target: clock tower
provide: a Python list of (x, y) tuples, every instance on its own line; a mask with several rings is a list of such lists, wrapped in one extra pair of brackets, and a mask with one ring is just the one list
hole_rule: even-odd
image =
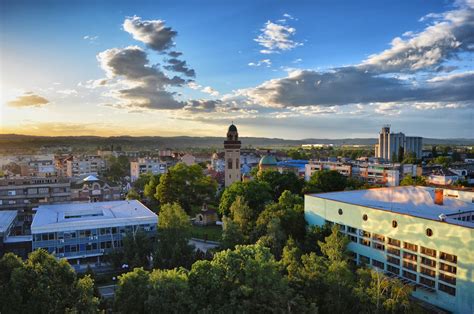
[(241, 142), (238, 137), (238, 132), (236, 127), (233, 123), (229, 126), (227, 134), (227, 138), (224, 142), (225, 156), (225, 187), (229, 186), (234, 182), (241, 181), (240, 155)]

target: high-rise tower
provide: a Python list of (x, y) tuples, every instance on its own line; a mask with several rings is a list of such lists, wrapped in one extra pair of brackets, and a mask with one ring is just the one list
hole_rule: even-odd
[(240, 155), (241, 143), (238, 138), (238, 132), (236, 127), (233, 123), (228, 127), (227, 138), (224, 142), (225, 156), (225, 185), (226, 187), (237, 181), (241, 181)]

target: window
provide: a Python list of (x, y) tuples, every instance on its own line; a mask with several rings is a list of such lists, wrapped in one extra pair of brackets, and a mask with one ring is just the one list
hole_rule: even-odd
[(395, 248), (389, 247), (387, 249), (387, 253), (394, 255), (400, 256), (400, 250)]
[(373, 242), (372, 245), (372, 247), (378, 250), (384, 251), (385, 250), (385, 246), (382, 244), (375, 242)]
[(343, 211), (340, 207), (338, 210), (338, 214), (341, 215), (343, 214)]
[(417, 278), (416, 274), (410, 272), (405, 270), (403, 270), (403, 277), (413, 281), (416, 281), (416, 276)]
[(372, 264), (373, 266), (378, 268), (384, 270), (384, 265), (385, 267), (384, 263), (374, 259), (372, 259)]
[(232, 159), (228, 159), (227, 169), (228, 167), (228, 169), (232, 169)]
[(420, 268), (420, 272), (423, 274), (434, 278), (436, 273), (435, 271), (421, 266)]
[(360, 230), (360, 234), (361, 236), (370, 238), (371, 235), (370, 232), (364, 231), (365, 230)]
[(370, 247), (371, 243), (370, 241), (366, 239), (360, 238), (359, 241), (359, 243), (363, 245), (368, 246)]
[(457, 256), (442, 252), (440, 252), (440, 259), (442, 259), (449, 262), (454, 263), (456, 264), (457, 262)]
[(380, 242), (385, 242), (385, 237), (383, 235), (375, 234), (374, 232), (373, 236), (373, 240), (374, 239)]
[(395, 239), (389, 238), (388, 239), (388, 244), (395, 246), (400, 247), (401, 243), (400, 241)]
[(398, 224), (396, 220), (393, 220), (392, 222), (392, 226), (393, 228), (397, 228)]
[(409, 260), (413, 261), (417, 261), (417, 255), (411, 253), (405, 252), (403, 252), (403, 258)]
[(434, 234), (433, 233), (432, 229), (428, 228), (426, 230), (426, 234), (429, 238), (430, 237)]
[(364, 214), (363, 216), (363, 220), (366, 221), (368, 220), (368, 218), (367, 214)]
[(365, 264), (369, 265), (370, 263), (370, 258), (359, 254), (359, 261), (361, 264)]
[(350, 233), (356, 234), (357, 233), (357, 229), (352, 227), (348, 226), (347, 231)]
[(456, 266), (453, 266), (440, 262), (439, 269), (441, 270), (455, 274), (456, 274), (457, 269)]
[(456, 278), (452, 276), (447, 275), (443, 273), (439, 273), (439, 280), (440, 280), (453, 285), (456, 285)]
[(391, 256), (387, 256), (387, 262), (395, 265), (400, 265), (400, 260), (397, 258)]
[(399, 275), (400, 271), (398, 270), (400, 269), (391, 265), (387, 265), (387, 271), (394, 274)]
[(357, 237), (352, 235), (349, 235), (349, 239), (352, 243), (353, 242), (357, 243)]
[(436, 261), (434, 260), (428, 259), (430, 258), (421, 257), (421, 263), (427, 266), (434, 267), (436, 267)]
[(431, 256), (432, 257), (436, 257), (436, 250), (435, 250), (421, 246), (420, 247), (421, 253), (425, 255)]
[(438, 283), (438, 288), (439, 290), (451, 295), (454, 296), (456, 295), (456, 289), (452, 287), (445, 285), (441, 283)]
[(422, 276), (420, 276), (419, 279), (421, 284), (422, 284), (429, 287), (434, 288), (435, 286), (435, 281), (424, 277)]
[(410, 270), (417, 271), (417, 265), (407, 261), (403, 261), (403, 267)]
[(404, 248), (411, 251), (416, 252), (417, 252), (417, 247), (418, 249), (417, 245), (406, 242), (404, 242)]

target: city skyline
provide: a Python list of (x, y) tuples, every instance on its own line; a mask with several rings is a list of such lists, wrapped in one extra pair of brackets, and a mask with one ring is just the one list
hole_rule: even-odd
[(281, 3), (274, 5), (267, 1), (257, 2), (223, 3), (212, 1), (201, 4), (182, 2), (171, 5), (165, 2), (135, 4), (104, 2), (99, 3), (44, 1), (40, 4), (26, 1), (5, 1), (1, 3), (0, 98), (0, 133), (15, 133), (35, 135), (168, 136), (183, 135), (220, 136), (233, 120), (242, 132), (242, 136), (276, 137), (290, 139), (375, 137), (381, 126), (390, 122), (394, 130), (416, 136), (446, 138), (473, 138), (474, 86), (473, 54), (474, 48), (474, 1), (427, 2), (419, 1), (384, 3), (369, 0), (362, 3)]

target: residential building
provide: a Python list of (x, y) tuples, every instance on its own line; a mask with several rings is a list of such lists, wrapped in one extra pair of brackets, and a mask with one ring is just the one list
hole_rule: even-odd
[(19, 215), (18, 219), (23, 222), (23, 232), (28, 233), (32, 218), (32, 214), (31, 209), (39, 204), (47, 204), (67, 202), (71, 201), (71, 184), (69, 179), (56, 177), (15, 177), (11, 178), (8, 177), (0, 179), (0, 211), (5, 210), (15, 210), (19, 211)]
[(97, 155), (90, 155), (88, 156), (71, 156), (73, 157), (66, 160), (66, 175), (69, 177), (77, 177), (83, 175), (97, 175), (105, 171), (106, 171), (106, 160)]
[(168, 168), (167, 163), (159, 159), (147, 158), (138, 158), (137, 160), (130, 163), (131, 175), (131, 181), (133, 182), (137, 180), (141, 174), (150, 173), (154, 175), (158, 174), (162, 174), (166, 173)]
[(393, 161), (395, 156), (397, 159), (400, 149), (403, 149), (404, 154), (411, 153), (415, 154), (416, 158), (422, 158), (422, 137), (409, 137), (402, 133), (390, 133), (390, 125), (384, 126), (379, 134), (378, 144), (375, 145), (375, 158), (381, 158), (387, 161)]
[(333, 170), (337, 171), (343, 175), (347, 177), (352, 177), (352, 164), (346, 162), (336, 161), (311, 160), (305, 165), (305, 166), (305, 180), (308, 181), (315, 172), (323, 170)]
[(34, 155), (28, 160), (20, 164), (21, 172), (21, 176), (46, 177), (55, 176), (57, 175), (54, 160), (54, 155)]
[[(453, 193), (439, 189), (411, 186), (315, 194), (305, 196), (305, 218), (309, 225), (338, 224), (350, 241), (348, 248), (357, 264), (364, 264), (386, 273), (414, 286), (413, 297), (456, 314), (474, 313), (474, 213), (473, 192), (457, 191)], [(459, 197), (459, 193), (467, 193), (466, 197)]]
[(305, 178), (305, 169), (306, 165), (310, 162), (307, 160), (285, 160), (283, 161), (277, 162), (277, 168), (280, 173), (286, 173), (291, 172), (297, 175), (298, 177)]
[(18, 225), (19, 222), (18, 219), (17, 211), (13, 210), (4, 210), (0, 212), (0, 257), (9, 252), (13, 253), (22, 258), (26, 259), (29, 252), (31, 252), (31, 235), (21, 235), (21, 229)]
[(82, 265), (101, 265), (103, 256), (107, 253), (122, 247), (122, 239), (126, 234), (142, 230), (151, 236), (155, 236), (158, 219), (157, 215), (137, 200), (120, 201), (89, 203), (72, 203), (57, 205), (43, 205), (38, 207), (31, 226), (32, 240), (32, 250), (42, 248), (60, 258), (65, 258), (78, 269)]
[(116, 184), (113, 184), (97, 177), (90, 175), (83, 179), (81, 179), (71, 183), (71, 201), (99, 202), (119, 200), (123, 197), (121, 194), (122, 190), (120, 186)]
[(196, 157), (188, 153), (186, 153), (180, 157), (181, 162), (182, 162), (188, 166), (194, 165), (196, 162)]
[(225, 154), (224, 158), (225, 160), (225, 185), (226, 187), (230, 185), (235, 182), (241, 181), (241, 171), (240, 154), (241, 142), (238, 137), (238, 131), (235, 125), (231, 124), (228, 129), (227, 138), (224, 142), (224, 146)]

